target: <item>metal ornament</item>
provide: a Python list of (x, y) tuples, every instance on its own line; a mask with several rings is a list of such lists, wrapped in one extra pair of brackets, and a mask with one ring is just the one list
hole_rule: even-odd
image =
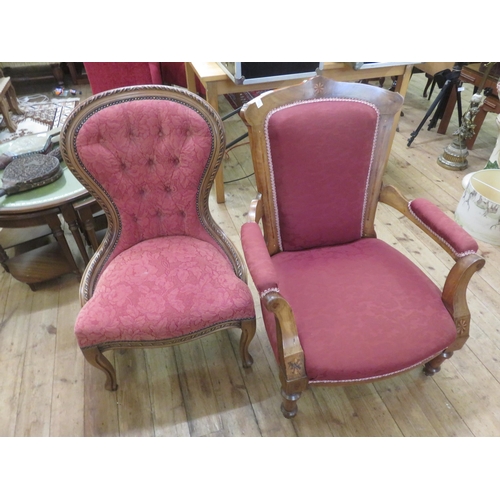
[(442, 155), (438, 156), (437, 163), (442, 167), (451, 170), (465, 170), (468, 166), (467, 156), (469, 155), (466, 143), (466, 140), (473, 137), (475, 128), (474, 119), (478, 112), (483, 99), (481, 94), (491, 69), (494, 63), (490, 62), (486, 66), (485, 72), (480, 85), (476, 93), (472, 96), (469, 108), (463, 116), (461, 125), (453, 135), (455, 136), (452, 144), (446, 147)]

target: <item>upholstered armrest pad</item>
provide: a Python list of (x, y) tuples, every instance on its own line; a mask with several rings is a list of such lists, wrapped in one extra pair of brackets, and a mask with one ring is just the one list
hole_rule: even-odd
[(254, 222), (246, 222), (241, 229), (241, 240), (246, 262), (255, 285), (261, 297), (270, 291), (279, 291), (277, 274), (267, 248), (260, 226)]
[(456, 257), (461, 257), (470, 254), (476, 253), (478, 249), (478, 245), (474, 238), (468, 234), (465, 230), (443, 212), (429, 200), (419, 198), (409, 202), (408, 206), (411, 213), (417, 219), (445, 244), (452, 250)]

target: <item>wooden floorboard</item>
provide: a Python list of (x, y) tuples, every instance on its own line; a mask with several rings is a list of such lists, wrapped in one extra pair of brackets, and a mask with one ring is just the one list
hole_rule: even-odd
[[(279, 378), (273, 352), (264, 329), (258, 296), (250, 279), (250, 284), (257, 310), (257, 333), (250, 347), (254, 362), (252, 367), (243, 369), (239, 356), (240, 330), (232, 329), (173, 348), (112, 351), (105, 354), (116, 367), (119, 387), (115, 393), (104, 390), (104, 375), (85, 361), (77, 345), (72, 329), (79, 310), (78, 279), (72, 274), (47, 283), (34, 292), (2, 270), (0, 278), (0, 436), (148, 436), (321, 437), (402, 436), (406, 437), (457, 436), (500, 436), (500, 247), (479, 242), (479, 253), (486, 258), (486, 267), (471, 279), (468, 295), (472, 317), (471, 336), (466, 346), (445, 363), (439, 373), (429, 378), (419, 368), (400, 376), (370, 384), (344, 387), (312, 387), (301, 396), (297, 418), (290, 421), (282, 417)], [(494, 115), (487, 115), (473, 149), (468, 155), (469, 167), (460, 173), (437, 166), (436, 159), (451, 142), (459, 121), (455, 113), (444, 136), (424, 126), (409, 148), (407, 141), (422, 119), (431, 102), (421, 96), (426, 81), (423, 75), (413, 75), (384, 179), (385, 183), (395, 184), (408, 198), (424, 197), (434, 202), (452, 218), (462, 192), (461, 180), (466, 173), (483, 169), (498, 136)], [(217, 204), (212, 191), (210, 205), (214, 218), (241, 253), (240, 229), (246, 218), (249, 204), (256, 192), (249, 147), (246, 139), (227, 152), (224, 162), (226, 186), (226, 204)], [(436, 284), (441, 285), (453, 261), (440, 247), (392, 209), (382, 206), (377, 211), (376, 225), (378, 236), (399, 250), (426, 272)], [(237, 115), (224, 122), (229, 142), (246, 130)], [(466, 87), (462, 97), (465, 109), (472, 91)], [(89, 85), (80, 85), (83, 99), (90, 95)], [(231, 109), (222, 97), (220, 103), (221, 114)]]

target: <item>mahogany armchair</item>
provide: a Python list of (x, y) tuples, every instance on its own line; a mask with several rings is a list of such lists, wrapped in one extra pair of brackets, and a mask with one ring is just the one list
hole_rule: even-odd
[[(295, 417), (299, 396), (309, 385), (324, 384), (337, 385), (370, 382), (404, 372), (423, 364), (427, 375), (438, 373), (442, 362), (463, 346), (468, 337), (470, 316), (466, 301), (466, 289), (471, 276), (485, 264), (483, 258), (476, 254), (478, 246), (470, 236), (436, 206), (423, 199), (408, 201), (394, 187), (382, 185), (383, 170), (388, 156), (395, 117), (402, 107), (403, 99), (399, 94), (369, 85), (336, 82), (317, 76), (298, 85), (263, 94), (243, 107), (241, 115), (248, 128), (259, 195), (250, 208), (250, 221), (242, 225), (242, 242), (247, 264), (261, 300), (264, 324), (278, 363), (283, 396), (282, 411), (286, 418)], [(456, 261), (441, 291), (422, 270), (396, 249), (376, 237), (374, 222), (379, 201), (397, 209), (432, 238)]]
[(103, 241), (87, 265), (80, 286), (82, 308), (76, 320), (75, 335), (86, 360), (106, 374), (106, 389), (117, 390), (116, 370), (102, 352), (110, 349), (161, 347), (183, 343), (231, 327), (242, 328), (240, 351), (245, 367), (253, 363), (247, 348), (255, 333), (255, 312), (251, 293), (246, 281), (246, 266), (235, 248), (211, 216), (209, 209), (209, 193), (224, 153), (225, 136), (220, 117), (206, 101), (185, 89), (164, 86), (146, 85), (106, 91), (86, 100), (68, 117), (61, 134), (61, 151), (67, 165), (103, 209), (108, 219), (108, 229)]

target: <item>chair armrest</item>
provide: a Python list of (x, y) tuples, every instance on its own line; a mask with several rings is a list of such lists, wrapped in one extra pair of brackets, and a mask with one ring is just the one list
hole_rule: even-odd
[(252, 200), (250, 206), (248, 214), (248, 222), (255, 222), (259, 223), (262, 217), (262, 194), (258, 193), (256, 198)]
[(246, 262), (253, 280), (261, 298), (271, 291), (279, 292), (278, 281), (278, 277), (269, 253), (261, 230), (258, 224), (254, 222), (247, 222), (242, 225), (241, 232), (241, 240)]
[(394, 208), (400, 212), (419, 227), (452, 256), (456, 260), (467, 255), (471, 255), (476, 253), (478, 249), (478, 245), (474, 238), (467, 233), (466, 231), (434, 204), (426, 199), (420, 198), (410, 201), (405, 198), (394, 186), (385, 186), (382, 190), (380, 196), (380, 201)]
[(470, 315), (466, 298), (466, 292), (471, 277), (485, 265), (485, 260), (477, 254), (478, 246), (476, 241), (460, 226), (440, 210), (437, 206), (425, 199), (417, 199), (410, 202), (393, 186), (386, 186), (381, 190), (380, 201), (391, 206), (400, 212), (419, 227), (435, 241), (456, 261), (446, 279), (442, 293), (442, 299), (445, 306), (454, 320), (457, 331), (457, 337), (453, 344), (446, 349), (448, 353), (461, 348), (469, 337)]
[(264, 307), (275, 315), (276, 319), (278, 355), (279, 355), (280, 378), (292, 392), (301, 392), (307, 385), (307, 377), (305, 373), (304, 353), (300, 343), (295, 320), (291, 307), (285, 299), (280, 294), (278, 283), (278, 277), (271, 258), (260, 227), (256, 222), (246, 222), (241, 229), (241, 236), (243, 249), (248, 268), (258, 291)]

